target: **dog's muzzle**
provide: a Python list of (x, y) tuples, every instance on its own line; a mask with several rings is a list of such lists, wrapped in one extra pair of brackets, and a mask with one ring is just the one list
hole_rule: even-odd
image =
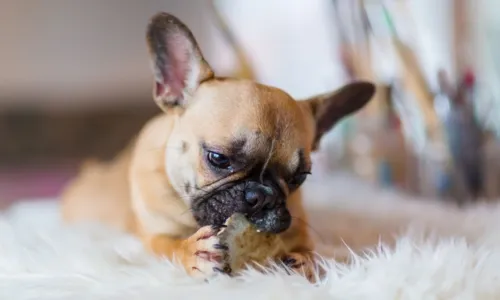
[(200, 226), (224, 224), (225, 220), (235, 213), (243, 213), (261, 232), (280, 233), (288, 229), (291, 224), (291, 216), (286, 206), (286, 199), (283, 192), (275, 185), (269, 182), (264, 184), (250, 180), (246, 180), (220, 190), (215, 192), (208, 198), (193, 201), (192, 208), (193, 215)]

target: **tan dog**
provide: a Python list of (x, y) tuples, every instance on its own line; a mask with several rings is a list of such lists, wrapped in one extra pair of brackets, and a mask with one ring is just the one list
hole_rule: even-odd
[(154, 71), (154, 100), (165, 113), (148, 122), (130, 147), (109, 164), (89, 164), (63, 194), (63, 211), (65, 219), (72, 222), (94, 220), (109, 224), (139, 236), (147, 247), (157, 254), (179, 260), (191, 275), (209, 276), (222, 269), (221, 258), (228, 247), (221, 245), (215, 234), (226, 219), (236, 212), (244, 214), (259, 230), (279, 234), (286, 246), (286, 256), (278, 258), (294, 269), (307, 267), (313, 246), (309, 238), (301, 198), (300, 187), (311, 170), (310, 154), (316, 147), (322, 135), (342, 118), (362, 108), (371, 98), (374, 92), (373, 84), (361, 82), (350, 84), (334, 92), (298, 102), (281, 90), (249, 81), (215, 77), (213, 71), (203, 57), (192, 34), (184, 24), (172, 15), (161, 13), (153, 17), (146, 33)]

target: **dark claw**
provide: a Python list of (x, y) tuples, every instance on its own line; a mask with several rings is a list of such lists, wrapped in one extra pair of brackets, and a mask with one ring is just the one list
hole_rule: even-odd
[(229, 250), (228, 246), (221, 244), (216, 244), (213, 246), (215, 249), (222, 250), (227, 250), (225, 251)]
[(232, 273), (232, 271), (231, 267), (227, 265), (228, 266), (225, 266), (223, 271), (228, 274)]
[(232, 270), (227, 264), (223, 269), (216, 267), (213, 268), (214, 271), (220, 273), (229, 275), (232, 271)]
[(226, 228), (227, 226), (223, 224), (214, 225), (216, 224), (212, 225), (212, 229), (217, 232), (221, 230), (222, 228)]
[(291, 257), (287, 257), (283, 259), (283, 262), (284, 264), (289, 266), (294, 264), (298, 261), (295, 258)]

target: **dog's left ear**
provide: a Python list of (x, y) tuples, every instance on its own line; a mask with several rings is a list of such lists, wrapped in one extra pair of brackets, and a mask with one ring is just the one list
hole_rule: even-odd
[(317, 148), (322, 136), (327, 132), (339, 121), (343, 118), (361, 109), (368, 103), (375, 93), (375, 88), (374, 84), (367, 82), (360, 81), (348, 84), (333, 92), (328, 93), (316, 96), (299, 102), (300, 105), (310, 112), (314, 119), (316, 125), (315, 136), (313, 142), (313, 151)]
[(212, 78), (214, 74), (210, 66), (205, 60), (197, 43), (192, 33), (184, 23), (174, 16), (167, 13), (161, 12), (152, 17), (147, 29), (147, 43), (151, 57), (155, 83), (153, 90), (154, 99), (158, 106), (165, 111), (173, 107), (185, 107), (188, 103), (190, 98), (194, 92), (202, 82)]

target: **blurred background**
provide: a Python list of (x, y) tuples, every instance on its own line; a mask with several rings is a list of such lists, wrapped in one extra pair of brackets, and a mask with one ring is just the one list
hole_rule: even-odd
[(4, 204), (23, 198), (57, 196), (63, 186), (76, 172), (80, 163), (87, 158), (109, 159), (135, 135), (147, 119), (159, 113), (151, 98), (152, 79), (145, 42), (145, 28), (150, 17), (158, 11), (168, 11), (178, 16), (192, 29), (207, 59), (219, 75), (245, 77), (284, 89), (298, 99), (334, 89), (351, 80), (362, 79), (374, 81), (379, 87), (374, 101), (359, 114), (343, 121), (323, 139), (320, 152), (315, 155), (316, 171), (327, 173), (342, 171), (351, 173), (369, 182), (423, 197), (430, 196), (460, 204), (493, 199), (499, 196), (500, 164), (497, 138), (500, 127), (500, 56), (495, 55), (500, 45), (500, 19), (493, 13), (500, 10), (500, 2), (493, 0), (306, 0), (298, 1), (276, 0), (141, 0), (44, 0), (0, 0), (0, 202)]

